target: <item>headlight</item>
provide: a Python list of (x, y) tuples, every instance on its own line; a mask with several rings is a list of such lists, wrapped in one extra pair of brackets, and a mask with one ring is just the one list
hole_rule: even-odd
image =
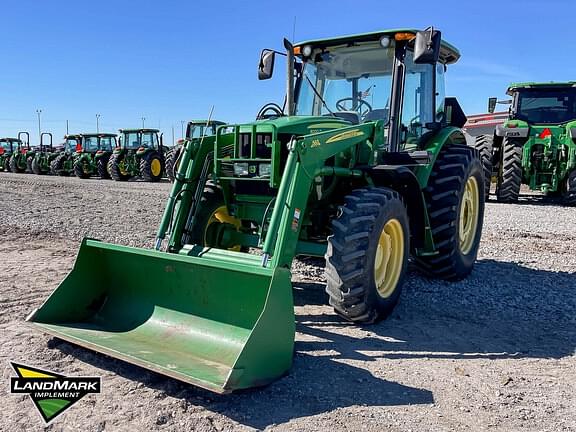
[(271, 164), (260, 164), (259, 167), (259, 176), (262, 177), (270, 177), (271, 171)]
[(249, 165), (248, 163), (234, 163), (234, 175), (237, 176), (246, 176), (248, 175)]
[(306, 45), (302, 47), (302, 55), (305, 57), (310, 57), (312, 53), (312, 48), (310, 45)]
[(388, 48), (390, 45), (390, 38), (387, 36), (383, 36), (380, 40), (380, 45), (384, 48)]

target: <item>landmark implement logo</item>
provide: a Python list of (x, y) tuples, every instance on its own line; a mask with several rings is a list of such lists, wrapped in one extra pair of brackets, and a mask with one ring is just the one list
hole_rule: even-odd
[(66, 377), (62, 375), (24, 365), (10, 362), (18, 377), (11, 377), (10, 386), (11, 394), (28, 394), (45, 422), (48, 424), (58, 416), (64, 412), (86, 395), (92, 393), (100, 393), (101, 389), (101, 377)]

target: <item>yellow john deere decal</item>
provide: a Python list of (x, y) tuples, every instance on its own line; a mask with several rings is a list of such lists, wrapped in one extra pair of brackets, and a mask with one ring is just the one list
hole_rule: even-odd
[(318, 124), (314, 124), (307, 127), (309, 129), (331, 129), (344, 127), (346, 125), (344, 125), (340, 123), (320, 123)]
[(363, 134), (365, 133), (358, 129), (354, 129), (354, 130), (347, 131), (333, 136), (329, 138), (326, 142), (327, 144), (339, 141), (365, 135)]

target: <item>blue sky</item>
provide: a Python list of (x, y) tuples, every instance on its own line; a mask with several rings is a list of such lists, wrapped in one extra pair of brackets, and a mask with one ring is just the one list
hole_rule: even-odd
[(296, 40), (364, 32), (387, 28), (435, 26), (443, 32), (443, 37), (461, 50), (462, 60), (448, 70), (447, 94), (457, 96), (467, 115), (485, 111), (488, 96), (502, 96), (510, 81), (575, 80), (576, 60), (573, 54), (573, 28), (576, 4), (573, 0), (547, 0), (545, 9), (540, 1), (386, 1), (303, 1), (279, 2), (269, 1), (233, 2), (149, 1), (98, 0), (93, 2), (55, 0), (43, 1), (22, 0), (17, 2), (3, 2), (2, 21), (0, 84), (0, 136), (11, 136), (22, 130), (31, 130), (33, 145), (37, 140), (37, 109), (42, 109), (42, 130), (54, 133), (56, 142), (60, 141), (69, 119), (70, 133), (96, 130), (96, 113), (100, 114), (100, 131), (139, 126), (144, 116), (146, 126), (161, 128), (168, 144), (171, 140), (173, 126), (178, 139), (181, 120), (207, 117), (211, 105), (215, 106), (214, 117), (231, 122), (252, 121), (260, 106), (269, 101), (282, 102), (284, 88), (283, 69), (278, 67), (275, 79), (267, 82), (258, 82), (256, 68), (260, 50), (265, 47), (281, 49), (283, 36), (291, 39), (296, 16)]

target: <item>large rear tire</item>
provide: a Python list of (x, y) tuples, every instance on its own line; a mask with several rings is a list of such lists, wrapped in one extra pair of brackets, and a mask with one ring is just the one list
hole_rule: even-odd
[(473, 147), (478, 151), (482, 163), (484, 178), (484, 183), (485, 201), (488, 201), (490, 193), (492, 173), (493, 163), (492, 159), (493, 155), (493, 149), (494, 139), (493, 135), (480, 135), (476, 137)]
[(433, 167), (428, 186), (424, 190), (434, 243), (438, 253), (435, 255), (415, 257), (415, 263), (429, 276), (450, 280), (458, 280), (464, 278), (471, 272), (476, 260), (481, 236), (485, 202), (483, 168), (478, 153), (472, 148), (462, 145), (447, 145), (441, 151)]
[(75, 176), (81, 179), (88, 179), (90, 176), (90, 174), (86, 172), (84, 165), (84, 161), (80, 159), (79, 159), (74, 162), (73, 170), (75, 175)]
[(123, 154), (113, 154), (109, 159), (107, 168), (110, 175), (113, 180), (118, 181), (128, 181), (131, 177), (130, 175), (123, 171), (122, 165), (125, 155)]
[(332, 223), (333, 234), (328, 238), (328, 248), (325, 256), (326, 262), (325, 272), (327, 280), (326, 291), (329, 296), (329, 302), (340, 316), (350, 321), (361, 323), (373, 323), (383, 319), (391, 313), (399, 299), (409, 257), (409, 223), (406, 209), (400, 195), (392, 189), (375, 187), (356, 190), (347, 196), (338, 216)]
[(502, 144), (502, 153), (501, 168), (498, 176), (498, 180), (496, 190), (497, 201), (507, 203), (517, 202), (519, 196), (522, 179), (522, 146), (524, 142), (508, 138), (504, 138)]
[(16, 157), (16, 155), (12, 155), (9, 162), (10, 171), (14, 173), (24, 173), (25, 171), (25, 169), (21, 169), (18, 165), (17, 155)]
[(58, 156), (55, 159), (51, 161), (50, 166), (50, 170), (53, 175), (66, 176), (70, 174), (64, 170), (64, 162), (66, 161), (67, 155), (63, 154)]
[(178, 169), (179, 163), (179, 158), (182, 152), (183, 146), (179, 145), (172, 148), (168, 151), (166, 158), (166, 172), (170, 182), (174, 182), (176, 173)]
[(143, 179), (148, 182), (156, 182), (160, 181), (164, 172), (164, 163), (163, 159), (158, 152), (153, 151), (143, 156), (140, 162), (140, 173)]
[(565, 205), (572, 206), (576, 206), (576, 170), (573, 170), (568, 176), (563, 193), (563, 200)]
[(39, 163), (38, 158), (33, 158), (31, 165), (31, 169), (32, 173), (37, 174), (35, 175), (40, 175), (44, 174), (41, 168)]
[(96, 161), (98, 176), (102, 179), (109, 179), (111, 178), (107, 168), (109, 158), (107, 157), (101, 157)]

